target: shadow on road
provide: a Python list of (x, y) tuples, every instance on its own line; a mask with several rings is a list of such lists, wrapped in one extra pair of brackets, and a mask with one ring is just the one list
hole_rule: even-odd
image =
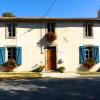
[(20, 80), (14, 79), (1, 79), (0, 82), (0, 100), (32, 100), (100, 100), (100, 78), (85, 78), (67, 79), (58, 79), (44, 78), (41, 78), (37, 79), (18, 79)]

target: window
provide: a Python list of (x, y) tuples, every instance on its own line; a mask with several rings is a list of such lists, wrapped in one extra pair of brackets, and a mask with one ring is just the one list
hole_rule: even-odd
[(12, 38), (16, 37), (15, 26), (15, 24), (14, 23), (10, 23), (8, 24), (7, 25), (7, 36), (8, 38)]
[(3, 65), (5, 63), (6, 59), (6, 56), (8, 60), (9, 59), (13, 59), (16, 60), (16, 64), (19, 65), (23, 64), (22, 63), (22, 48), (20, 47), (7, 47), (7, 56), (6, 55), (6, 48), (4, 47), (0, 47), (0, 65)]
[(85, 48), (85, 60), (91, 60), (89, 59), (94, 58), (93, 51), (93, 47), (92, 46), (88, 46), (86, 47)]
[(11, 59), (16, 60), (16, 48), (14, 47), (9, 47), (7, 48), (8, 52), (8, 59)]
[(90, 23), (86, 24), (85, 25), (85, 37), (92, 37), (93, 36), (92, 27), (93, 25)]
[(53, 23), (47, 23), (47, 28), (48, 32), (55, 32), (55, 24)]
[(96, 63), (99, 63), (99, 46), (80, 46), (80, 53), (79, 51), (80, 55), (79, 53), (80, 57), (80, 64), (85, 64), (83, 63), (87, 60), (91, 60), (89, 59), (94, 58)]

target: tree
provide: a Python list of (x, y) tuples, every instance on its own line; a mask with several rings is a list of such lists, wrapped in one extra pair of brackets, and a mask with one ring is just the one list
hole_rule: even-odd
[(11, 12), (4, 12), (2, 15), (2, 17), (15, 17), (15, 15)]

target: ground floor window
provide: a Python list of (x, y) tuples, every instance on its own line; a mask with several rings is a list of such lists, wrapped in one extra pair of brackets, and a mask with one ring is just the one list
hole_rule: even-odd
[[(6, 57), (8, 61), (8, 59), (12, 59), (15, 60), (17, 65), (21, 65), (22, 64), (22, 48), (21, 47), (7, 47), (7, 48), (6, 47), (0, 47), (0, 65), (4, 64), (6, 62)], [(8, 52), (6, 53), (6, 52)], [(6, 50), (7, 49), (7, 50)], [(6, 55), (7, 54), (7, 55)]]
[(93, 47), (91, 46), (86, 46), (85, 49), (85, 60), (91, 60), (89, 59), (94, 58)]
[(9, 47), (7, 48), (8, 54), (8, 59), (16, 60), (16, 47)]
[(80, 57), (80, 64), (85, 64), (83, 63), (87, 60), (94, 59), (97, 64), (99, 61), (99, 46), (80, 46), (80, 53), (79, 51), (80, 55), (79, 53)]

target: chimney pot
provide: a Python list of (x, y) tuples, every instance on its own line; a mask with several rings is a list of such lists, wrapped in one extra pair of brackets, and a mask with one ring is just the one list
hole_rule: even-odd
[(100, 8), (98, 11), (98, 18), (100, 18)]

